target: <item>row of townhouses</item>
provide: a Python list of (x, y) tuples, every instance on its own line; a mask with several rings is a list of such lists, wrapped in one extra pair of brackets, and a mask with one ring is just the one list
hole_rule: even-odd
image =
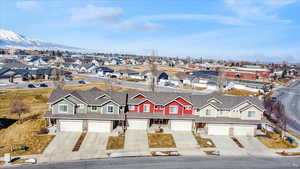
[(150, 130), (159, 127), (172, 131), (191, 131), (200, 132), (211, 135), (247, 135), (252, 136), (256, 135), (257, 131), (265, 122), (263, 116), (264, 109), (262, 103), (259, 99), (252, 97), (246, 97), (230, 96), (218, 94), (197, 95), (177, 93), (167, 93), (161, 92), (155, 93), (142, 91), (106, 92), (97, 88), (93, 88), (85, 91), (61, 90), (55, 89), (48, 100), (49, 110), (44, 116), (50, 121), (51, 125), (57, 128), (57, 131), (88, 132), (111, 132), (124, 127), (126, 125), (128, 130)]

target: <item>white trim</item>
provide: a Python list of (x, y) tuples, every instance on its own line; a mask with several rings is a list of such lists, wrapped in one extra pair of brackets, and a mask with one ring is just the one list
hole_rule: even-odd
[(84, 109), (84, 104), (77, 104), (78, 108), (80, 109)]
[[(107, 112), (110, 113), (114, 113), (114, 107), (116, 106), (111, 105), (107, 105)], [(112, 107), (112, 112), (109, 111), (109, 107)]]
[[(174, 105), (170, 105), (169, 108), (169, 114), (178, 114), (179, 112), (178, 106)], [(171, 112), (171, 107), (178, 109), (177, 110), (177, 112), (175, 113)]]
[[(62, 104), (58, 104), (58, 113), (64, 114), (68, 114), (69, 107), (68, 104), (66, 104), (60, 103)], [(66, 112), (62, 112), (60, 109), (61, 106), (66, 106), (67, 108)]]
[[(174, 101), (175, 101), (183, 106), (185, 105), (183, 104), (176, 100), (176, 99), (180, 97), (181, 98), (185, 100), (186, 101), (185, 99), (180, 96), (177, 97), (169, 102), (165, 104), (164, 105), (164, 106), (173, 102)], [(192, 104), (188, 101), (186, 102), (190, 103), (192, 105), (194, 104)]]
[[(151, 105), (149, 104), (144, 104), (143, 107), (143, 112), (147, 112), (147, 113), (151, 112)], [(147, 105), (148, 111), (145, 111), (145, 108)]]
[(107, 101), (101, 104), (100, 106), (102, 106), (108, 103), (108, 102), (112, 102), (118, 105), (118, 106), (122, 106), (121, 105), (114, 101), (110, 99), (110, 100)]
[(148, 99), (146, 99), (142, 101), (137, 104), (139, 105), (145, 102), (146, 101), (147, 101), (151, 102), (154, 106), (155, 104), (156, 103)]
[[(95, 112), (99, 109), (98, 108), (97, 106), (91, 106), (91, 111)], [(93, 110), (93, 107), (96, 107), (96, 110)]]
[(130, 99), (134, 99), (136, 96), (140, 95), (144, 96), (145, 99), (147, 97), (141, 93), (139, 93), (137, 94), (130, 98)]
[(213, 100), (214, 100), (219, 103), (222, 104), (224, 103), (214, 97), (213, 97), (208, 100), (207, 101), (208, 103), (212, 101)]
[(104, 94), (102, 95), (101, 95), (95, 98), (96, 99), (102, 98), (102, 97), (106, 96), (110, 98), (112, 97), (108, 96), (110, 95)]

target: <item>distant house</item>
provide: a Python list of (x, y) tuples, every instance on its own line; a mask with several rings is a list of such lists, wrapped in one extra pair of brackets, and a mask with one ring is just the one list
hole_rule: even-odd
[(101, 76), (106, 76), (111, 74), (115, 71), (107, 67), (105, 67), (101, 66), (103, 67), (98, 67), (97, 70), (96, 69), (98, 75)]
[(97, 66), (96, 66), (92, 64), (86, 64), (82, 65), (79, 69), (79, 72), (85, 73), (89, 72), (90, 73), (96, 73), (97, 71)]
[(16, 72), (12, 70), (9, 68), (4, 68), (0, 69), (0, 84), (5, 84), (10, 83), (17, 82), (22, 80), (23, 79), (19, 77)]
[(129, 69), (125, 69), (123, 70), (119, 70), (114, 73), (117, 77), (122, 78), (127, 78), (140, 79), (144, 79), (144, 75), (143, 77), (139, 72)]

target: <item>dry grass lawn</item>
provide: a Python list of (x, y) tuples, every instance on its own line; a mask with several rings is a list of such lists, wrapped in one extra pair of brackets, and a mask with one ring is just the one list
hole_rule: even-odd
[(197, 142), (200, 146), (200, 147), (205, 148), (215, 148), (216, 147), (212, 140), (208, 138), (203, 138), (199, 136), (195, 136), (195, 138)]
[(10, 118), (17, 119), (18, 117), (19, 116), (10, 114), (10, 102), (15, 98), (23, 99), (24, 100), (26, 104), (30, 105), (30, 112), (32, 113), (25, 114), (24, 117), (30, 116), (34, 114), (42, 114), (46, 111), (48, 107), (46, 103), (47, 103), (49, 97), (52, 90), (51, 88), (42, 88), (40, 89), (7, 89), (2, 91), (0, 95), (0, 101), (1, 99), (0, 106), (0, 117), (5, 118)]
[[(150, 70), (150, 66), (146, 65), (141, 65), (135, 66), (129, 65), (131, 66), (127, 66), (121, 65), (123, 66), (106, 66), (116, 71), (117, 70), (130, 69), (138, 72), (142, 72), (148, 70)], [(181, 67), (171, 67), (167, 66), (157, 65), (157, 70), (166, 72), (169, 75), (173, 75), (179, 72), (182, 72), (188, 69)]]
[(150, 148), (176, 148), (176, 146), (173, 136), (171, 134), (155, 133), (148, 133), (148, 143)]
[(108, 150), (123, 149), (124, 147), (125, 136), (124, 135), (121, 135), (117, 136), (111, 136), (108, 138), (108, 142), (106, 148)]
[(0, 143), (1, 146), (0, 151), (0, 156), (3, 156), (3, 154), (11, 151), (11, 149), (17, 149), (21, 146), (27, 146), (29, 149), (26, 151), (20, 151), (22, 150), (10, 152), (14, 155), (19, 155), (38, 154), (42, 153), (46, 147), (51, 141), (54, 137), (55, 136), (49, 135), (36, 135), (37, 132), (42, 128), (46, 126), (47, 125), (47, 121), (38, 117), (38, 119), (33, 119), (25, 121), (21, 124), (19, 124), (15, 123), (6, 129), (4, 129), (0, 130)]
[(243, 96), (258, 96), (259, 94), (258, 92), (254, 92), (246, 90), (240, 89), (233, 89), (231, 90), (226, 91), (223, 93), (228, 95)]
[(259, 136), (258, 139), (259, 140), (267, 147), (273, 149), (289, 149), (298, 147), (297, 143), (291, 144), (286, 140), (283, 139), (279, 134), (272, 132), (268, 132), (267, 136)]
[(282, 156), (300, 156), (300, 152), (275, 152), (278, 154)]

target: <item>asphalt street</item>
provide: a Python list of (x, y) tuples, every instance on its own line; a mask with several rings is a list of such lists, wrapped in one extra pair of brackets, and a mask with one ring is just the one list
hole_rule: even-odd
[(278, 92), (273, 96), (275, 96), (285, 105), (285, 109), (288, 116), (288, 128), (289, 128), (295, 131), (300, 134), (300, 80), (298, 80), (289, 86), (290, 87), (278, 89)]
[[(78, 74), (77, 75), (77, 76), (85, 78), (84, 82), (85, 80), (88, 84), (89, 83), (97, 81), (105, 81), (110, 80), (114, 86), (115, 85), (129, 88), (133, 88), (141, 90), (149, 90), (150, 88), (148, 84), (141, 82), (138, 83), (134, 82), (123, 81), (115, 79), (111, 79), (93, 76), (92, 75)], [(187, 93), (200, 94), (204, 94), (214, 92), (211, 90), (207, 90), (201, 91), (186, 89), (181, 89), (177, 88), (160, 86), (156, 86), (156, 90), (159, 92), (170, 92)], [(3, 88), (27, 88), (28, 84), (32, 84), (36, 85), (41, 83), (45, 83), (46, 84), (50, 87), (53, 87), (53, 82), (37, 82), (33, 83), (21, 82), (21, 83), (5, 85), (0, 85), (0, 89)], [(74, 80), (72, 81), (65, 81), (65, 85), (79, 85), (78, 80)]]
[(121, 158), (99, 159), (83, 161), (78, 161), (58, 163), (35, 165), (26, 165), (14, 167), (12, 168), (31, 169), (103, 169), (168, 169), (211, 169), (215, 168), (218, 169), (295, 169), (299, 169), (300, 165), (300, 161), (299, 158), (269, 158), (249, 157), (245, 158), (237, 157), (232, 158), (212, 157), (188, 157), (180, 156), (178, 157), (141, 157)]

